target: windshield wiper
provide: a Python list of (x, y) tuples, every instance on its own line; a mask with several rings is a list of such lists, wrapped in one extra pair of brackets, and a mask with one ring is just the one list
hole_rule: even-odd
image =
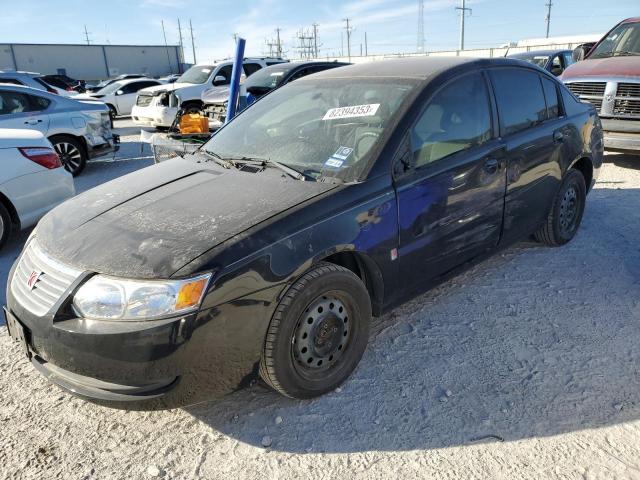
[(234, 166), (233, 163), (228, 160), (224, 159), (223, 157), (216, 153), (205, 149), (201, 149), (201, 151), (212, 158), (217, 163), (225, 168), (229, 169), (230, 168)]
[(640, 53), (638, 52), (624, 51), (607, 51), (592, 55), (590, 58), (605, 58), (619, 56), (636, 56), (640, 55)]
[(243, 163), (254, 162), (266, 166), (270, 165), (275, 167), (279, 169), (288, 175), (298, 180), (303, 181), (311, 180), (316, 181), (313, 177), (307, 175), (287, 165), (281, 163), (274, 160), (256, 157), (251, 157), (243, 156), (241, 157), (230, 157), (229, 160), (233, 162), (245, 162)]
[(614, 56), (635, 56), (640, 55), (640, 53), (636, 52), (626, 51), (621, 51), (617, 52), (614, 52)]

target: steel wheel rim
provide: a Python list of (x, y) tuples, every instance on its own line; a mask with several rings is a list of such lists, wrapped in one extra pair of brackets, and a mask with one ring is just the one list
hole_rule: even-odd
[(559, 216), (561, 231), (565, 234), (571, 234), (575, 228), (578, 220), (579, 201), (578, 194), (576, 187), (572, 185), (565, 192), (561, 200)]
[(72, 144), (67, 142), (61, 142), (56, 144), (54, 148), (56, 152), (60, 158), (61, 162), (66, 170), (70, 172), (74, 172), (80, 168), (82, 161), (82, 155), (79, 149)]
[(312, 374), (327, 370), (336, 365), (349, 346), (352, 335), (352, 321), (349, 310), (343, 300), (333, 293), (326, 293), (313, 300), (299, 318), (292, 339), (292, 356), (297, 369), (304, 374)]

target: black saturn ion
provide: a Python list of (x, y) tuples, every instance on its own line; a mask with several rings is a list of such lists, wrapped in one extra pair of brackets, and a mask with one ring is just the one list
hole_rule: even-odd
[(601, 124), (593, 106), (581, 102), (550, 74), (522, 61), (505, 59), (415, 58), (348, 66), (305, 77), (271, 93), (219, 130), (196, 155), (152, 166), (90, 190), (56, 208), (38, 224), (9, 274), (6, 313), (9, 330), (38, 371), (70, 392), (105, 405), (133, 409), (169, 408), (215, 398), (243, 387), (259, 376), (281, 394), (298, 399), (315, 397), (338, 387), (354, 370), (366, 349), (370, 320), (420, 292), (462, 264), (531, 234), (546, 245), (558, 246), (570, 241), (579, 229), (587, 195), (602, 165), (603, 151)]

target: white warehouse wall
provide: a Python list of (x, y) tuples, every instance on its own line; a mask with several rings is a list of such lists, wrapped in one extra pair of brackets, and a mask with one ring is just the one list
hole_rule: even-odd
[(68, 76), (86, 80), (97, 80), (124, 73), (141, 73), (153, 76), (160, 76), (172, 73), (180, 73), (179, 69), (182, 63), (182, 54), (179, 46), (169, 46), (81, 45), (9, 44), (0, 44), (0, 70), (10, 70), (14, 69), (49, 74), (57, 74), (59, 69), (65, 69)]

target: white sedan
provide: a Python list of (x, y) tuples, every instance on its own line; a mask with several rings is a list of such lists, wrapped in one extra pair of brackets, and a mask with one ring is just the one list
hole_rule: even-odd
[(12, 230), (26, 229), (36, 224), (39, 219), (56, 206), (76, 194), (72, 175), (63, 168), (61, 162), (52, 145), (41, 132), (32, 130), (0, 129), (0, 202), (0, 249), (5, 244)]
[(96, 92), (80, 94), (74, 97), (74, 99), (81, 100), (97, 100), (103, 102), (108, 105), (112, 118), (119, 116), (127, 116), (131, 114), (132, 108), (135, 104), (138, 91), (144, 88), (161, 85), (165, 82), (148, 78), (137, 78), (117, 81), (110, 84)]

